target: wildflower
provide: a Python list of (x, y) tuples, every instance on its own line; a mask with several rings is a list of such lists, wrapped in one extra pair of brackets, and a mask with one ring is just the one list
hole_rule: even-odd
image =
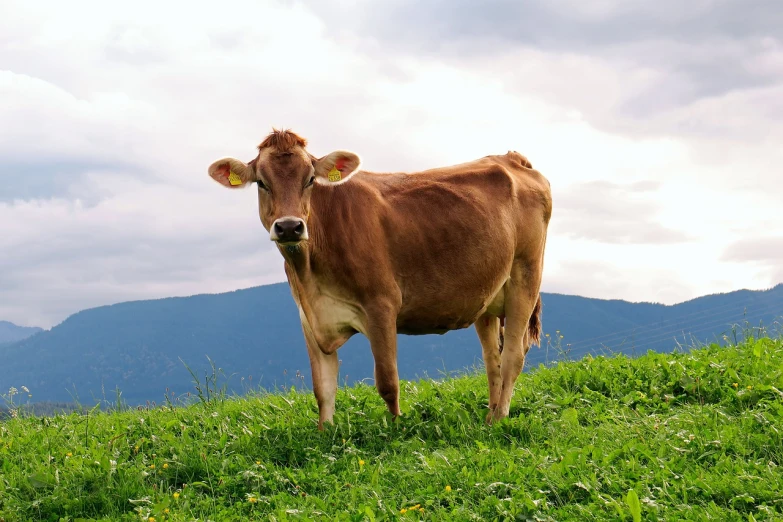
[(750, 386), (749, 384), (747, 387), (748, 390), (751, 390), (752, 388), (751, 384)]
[(254, 504), (258, 502), (258, 501), (257, 497), (253, 496), (249, 496), (248, 499), (249, 502)]
[(419, 512), (422, 513), (426, 512), (424, 511), (426, 510), (422, 507), (423, 508), (419, 508)]
[(25, 393), (30, 393), (28, 388), (25, 386), (21, 386), (21, 390)]
[(66, 455), (66, 457), (72, 457), (72, 452), (67, 452)]
[(695, 439), (695, 435), (691, 434), (690, 436), (689, 434), (689, 440), (691, 440), (691, 441)]
[(732, 385), (733, 387), (738, 388), (738, 383), (736, 382), (735, 381)]
[(445, 491), (447, 492), (451, 492), (452, 489), (450, 485), (446, 485), (445, 487)]
[(406, 508), (402, 508), (400, 511), (400, 514), (404, 514), (408, 511), (407, 510)]
[(151, 516), (147, 518), (148, 522), (155, 522), (156, 519), (152, 516)]
[(360, 459), (359, 462), (360, 467), (365, 465), (365, 461)]
[(167, 469), (169, 467), (168, 463), (164, 463), (163, 465), (163, 469)]
[(175, 492), (174, 494), (173, 492), (173, 497), (175, 500), (179, 498), (180, 497), (180, 493), (179, 492)]
[(261, 462), (257, 460), (256, 462), (255, 460), (256, 465), (260, 465), (261, 463)]
[(165, 514), (169, 514), (170, 511), (169, 508), (165, 508), (164, 511)]
[(342, 441), (344, 445), (346, 443), (346, 439), (343, 438)]
[(150, 464), (149, 467), (151, 469), (155, 469), (155, 464)]

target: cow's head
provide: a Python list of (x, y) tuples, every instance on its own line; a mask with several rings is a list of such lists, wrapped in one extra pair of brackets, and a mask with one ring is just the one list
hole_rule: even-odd
[(273, 130), (258, 147), (258, 156), (248, 163), (229, 157), (218, 160), (211, 164), (208, 170), (210, 177), (227, 188), (236, 189), (255, 183), (258, 189), (259, 215), (264, 227), (270, 234), (270, 239), (284, 246), (295, 245), (309, 238), (307, 224), (310, 211), (310, 200), (313, 190), (331, 190), (331, 185), (338, 185), (347, 181), (359, 168), (361, 161), (357, 155), (348, 151), (338, 150), (318, 159), (306, 151), (306, 140), (291, 132)]

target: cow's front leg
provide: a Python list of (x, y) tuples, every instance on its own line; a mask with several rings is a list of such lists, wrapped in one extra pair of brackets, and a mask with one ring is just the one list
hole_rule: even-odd
[(305, 320), (302, 324), (307, 348), (310, 361), (314, 394), (319, 408), (319, 416), (318, 429), (322, 431), (324, 422), (333, 423), (333, 418), (335, 411), (335, 403), (338, 380), (338, 372), (339, 362), (336, 349), (330, 353), (324, 353), (315, 339)]
[(367, 333), (375, 363), (374, 376), (378, 392), (385, 402), (389, 410), (395, 418), (401, 414), (399, 403), (399, 382), (397, 362), (397, 345), (396, 314), (387, 311), (377, 313), (368, 317), (368, 323)]

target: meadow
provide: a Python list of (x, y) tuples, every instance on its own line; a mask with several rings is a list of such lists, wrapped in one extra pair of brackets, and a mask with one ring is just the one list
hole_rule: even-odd
[(53, 416), (32, 416), (17, 406), (26, 394), (17, 389), (12, 417), (0, 423), (0, 521), (33, 520), (64, 521), (93, 520), (175, 521), (192, 520), (535, 520), (700, 520), (741, 521), (783, 520), (783, 342), (779, 337), (759, 336), (725, 346), (711, 345), (668, 354), (650, 352), (634, 359), (622, 355), (594, 357), (533, 368), (519, 377), (510, 418), (493, 426), (484, 425), (487, 397), (486, 378), (480, 371), (462, 377), (402, 383), (402, 418), (392, 421), (372, 385), (345, 386), (338, 392), (336, 423), (322, 432), (316, 431), (317, 407), (310, 391), (293, 389), (233, 398), (200, 384), (193, 404), (182, 406), (168, 404), (140, 409), (117, 408)]

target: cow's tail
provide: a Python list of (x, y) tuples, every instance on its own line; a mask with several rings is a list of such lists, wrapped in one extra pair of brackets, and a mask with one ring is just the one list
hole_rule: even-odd
[(542, 311), (542, 302), (540, 292), (538, 297), (528, 324), (528, 336), (529, 346), (533, 344), (540, 345), (540, 338), (542, 330), (542, 323), (541, 319)]

